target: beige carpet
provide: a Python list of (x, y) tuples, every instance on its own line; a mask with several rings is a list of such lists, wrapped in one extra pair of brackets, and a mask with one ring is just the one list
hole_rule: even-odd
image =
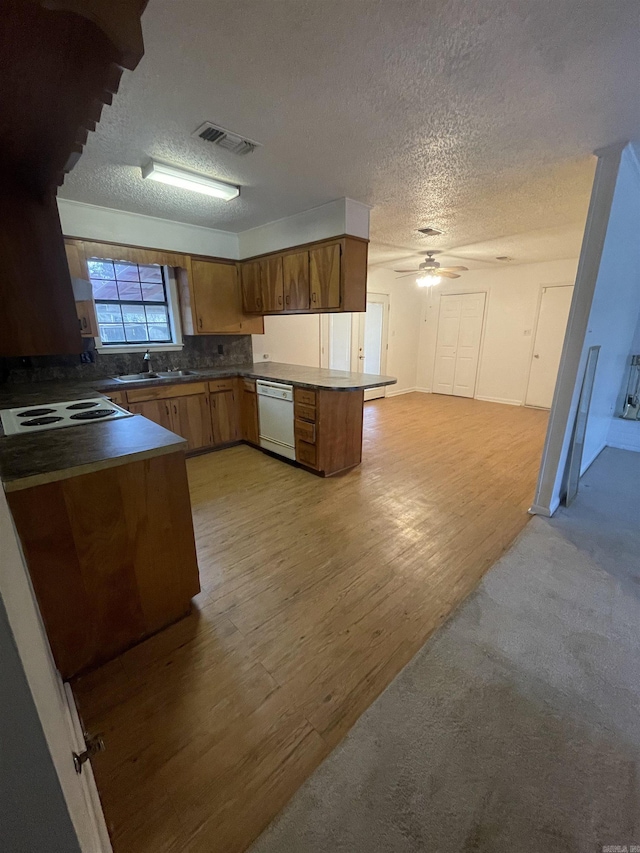
[(550, 520), (534, 518), (510, 552), (490, 571), (478, 589), (428, 643), (359, 721), (346, 740), (318, 769), (251, 849), (253, 853), (358, 853), (433, 851), (439, 853), (589, 853), (610, 845), (640, 845), (640, 795), (638, 777), (640, 748), (640, 512), (637, 497), (640, 486), (640, 455), (607, 449), (585, 476), (577, 503)]

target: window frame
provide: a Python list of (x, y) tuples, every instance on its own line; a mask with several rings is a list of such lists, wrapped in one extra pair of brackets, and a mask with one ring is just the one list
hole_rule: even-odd
[[(89, 275), (89, 282), (91, 286), (91, 298), (95, 309), (96, 303), (124, 305), (130, 304), (139, 305), (166, 305), (172, 340), (171, 342), (159, 342), (147, 341), (136, 343), (127, 342), (107, 344), (102, 342), (99, 332), (99, 325), (96, 312), (96, 323), (99, 335), (95, 337), (96, 350), (103, 354), (117, 354), (153, 351), (181, 351), (184, 347), (175, 270), (167, 265), (158, 265), (162, 268), (166, 302), (147, 302), (134, 300), (128, 301), (95, 299), (93, 289), (93, 282)], [(118, 263), (117, 259), (93, 256), (86, 261), (95, 260), (102, 260)], [(157, 266), (154, 264), (142, 264), (142, 266)]]

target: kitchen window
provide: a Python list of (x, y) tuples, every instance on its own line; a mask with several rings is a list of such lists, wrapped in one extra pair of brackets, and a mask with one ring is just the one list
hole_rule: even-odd
[(138, 349), (170, 349), (181, 348), (179, 323), (173, 307), (175, 300), (175, 285), (165, 268), (158, 265), (146, 265), (99, 258), (92, 258), (87, 261), (97, 319), (101, 349), (105, 351), (134, 351)]

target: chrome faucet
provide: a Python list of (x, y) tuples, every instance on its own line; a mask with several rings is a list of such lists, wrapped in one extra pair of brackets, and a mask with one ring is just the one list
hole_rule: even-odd
[(152, 370), (151, 357), (148, 349), (147, 349), (143, 358), (144, 361), (147, 362), (147, 369), (149, 373), (153, 372)]

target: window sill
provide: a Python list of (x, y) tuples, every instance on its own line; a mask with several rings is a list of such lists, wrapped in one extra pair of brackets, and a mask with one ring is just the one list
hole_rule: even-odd
[(96, 344), (96, 349), (99, 354), (115, 354), (134, 353), (138, 352), (143, 353), (148, 350), (151, 352), (177, 352), (183, 350), (184, 344), (150, 344), (128, 345), (121, 346)]

